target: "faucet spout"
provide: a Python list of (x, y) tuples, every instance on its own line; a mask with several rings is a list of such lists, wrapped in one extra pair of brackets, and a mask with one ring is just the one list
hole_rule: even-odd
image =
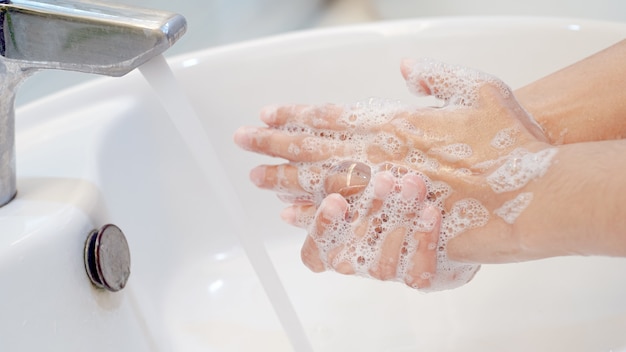
[(38, 1), (22, 0), (5, 1), (0, 1), (0, 54), (3, 58), (18, 63), (22, 69), (35, 68), (49, 68), (101, 74), (111, 76), (122, 76), (172, 46), (186, 32), (186, 20), (180, 15), (168, 12), (136, 8), (84, 0), (42, 0)]
[(59, 69), (113, 76), (122, 76), (167, 50), (185, 33), (187, 25), (184, 17), (175, 13), (131, 7), (87, 0), (0, 0), (0, 207), (9, 202), (16, 194), (14, 99), (18, 86), (26, 77), (40, 69)]

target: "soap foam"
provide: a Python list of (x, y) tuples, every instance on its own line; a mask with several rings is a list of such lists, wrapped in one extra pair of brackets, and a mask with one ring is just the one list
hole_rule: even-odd
[(344, 106), (344, 112), (337, 120), (338, 123), (346, 127), (353, 128), (360, 130), (366, 129), (372, 127), (378, 126), (384, 123), (391, 121), (404, 106), (398, 100), (393, 100), (373, 98), (369, 98), (368, 100), (358, 102), (351, 105)]
[(434, 158), (430, 158), (423, 152), (417, 149), (412, 149), (405, 158), (405, 162), (410, 165), (420, 170), (429, 171), (433, 172), (439, 169), (440, 165), (438, 161)]
[(487, 178), (487, 182), (495, 193), (500, 193), (518, 190), (526, 186), (528, 182), (544, 175), (551, 164), (552, 159), (556, 154), (557, 148), (549, 148), (534, 153), (522, 148), (517, 148), (506, 157), (503, 164), (490, 175)]
[(500, 217), (509, 224), (513, 224), (519, 216), (529, 205), (533, 198), (533, 194), (530, 192), (525, 192), (518, 195), (513, 199), (504, 203), (501, 207), (495, 210), (493, 213)]
[(370, 147), (375, 147), (389, 155), (397, 155), (405, 145), (401, 140), (397, 138), (394, 134), (382, 132), (378, 132), (380, 133), (375, 134), (373, 139), (371, 143), (370, 142)]
[(463, 160), (470, 158), (473, 154), (473, 150), (469, 145), (462, 143), (457, 143), (453, 144), (440, 147), (431, 148), (430, 153), (431, 153), (439, 156), (450, 162), (455, 162)]
[(300, 154), (301, 150), (301, 149), (297, 144), (293, 143), (291, 143), (288, 148), (288, 152), (292, 155), (298, 156)]
[(517, 134), (519, 134), (519, 129), (515, 128), (508, 128), (502, 130), (498, 132), (491, 142), (491, 146), (497, 149), (502, 150), (508, 148), (512, 146), (516, 143), (517, 138)]
[(473, 107), (477, 106), (479, 89), (484, 85), (488, 84), (499, 88), (503, 96), (507, 97), (511, 95), (510, 88), (495, 77), (480, 71), (439, 62), (428, 58), (424, 58), (417, 61), (412, 68), (411, 72), (407, 78), (407, 85), (410, 91), (419, 96), (425, 96), (432, 95), (439, 99), (443, 100), (446, 106)]

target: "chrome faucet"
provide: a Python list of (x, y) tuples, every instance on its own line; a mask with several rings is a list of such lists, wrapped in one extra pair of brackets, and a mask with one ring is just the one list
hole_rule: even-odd
[(121, 77), (171, 47), (186, 31), (186, 19), (180, 15), (169, 12), (144, 9), (87, 0), (42, 0), (38, 1), (20, 0), (0, 0), (0, 206), (7, 205), (16, 195), (15, 143), (15, 119), (14, 104), (16, 91), (20, 83), (33, 73), (41, 69), (59, 69)]

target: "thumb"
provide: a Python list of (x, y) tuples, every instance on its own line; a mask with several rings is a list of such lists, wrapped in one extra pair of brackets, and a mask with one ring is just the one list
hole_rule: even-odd
[(425, 58), (417, 60), (411, 59), (404, 59), (401, 63), (401, 72), (405, 80), (410, 91), (417, 96), (433, 96), (444, 101), (446, 105), (471, 106), (477, 102), (479, 89), (483, 84), (493, 82), (499, 81), (497, 78), (477, 70), (449, 64)]
[(402, 75), (405, 80), (410, 92), (418, 96), (431, 96), (432, 92), (430, 88), (430, 85), (424, 78), (421, 74), (420, 63), (421, 60), (417, 60), (409, 58), (404, 58), (401, 62), (400, 70)]

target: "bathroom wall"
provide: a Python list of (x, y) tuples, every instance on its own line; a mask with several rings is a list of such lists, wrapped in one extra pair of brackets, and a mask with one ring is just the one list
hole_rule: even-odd
[(620, 0), (526, 0), (443, 0), (369, 0), (375, 12), (382, 18), (405, 18), (422, 16), (497, 15), (544, 16), (581, 18), (620, 21), (626, 21), (626, 1)]

